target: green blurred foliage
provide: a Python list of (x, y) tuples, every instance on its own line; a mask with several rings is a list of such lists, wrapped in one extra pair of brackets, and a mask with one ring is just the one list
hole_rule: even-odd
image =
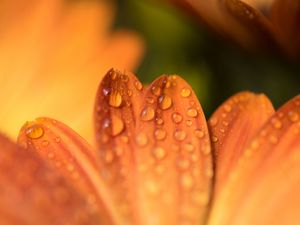
[(290, 62), (282, 57), (266, 55), (255, 55), (248, 52), (221, 39), (215, 34), (207, 30), (187, 15), (167, 4), (161, 1), (147, 0), (119, 0), (116, 27), (126, 27), (139, 32), (145, 40), (147, 48), (143, 62), (137, 73), (142, 80), (149, 83), (158, 76), (162, 74), (178, 74), (184, 77), (193, 87), (196, 92), (207, 115), (209, 115), (228, 97), (239, 91), (246, 90), (264, 93), (269, 96), (276, 107), (282, 104), (286, 101), (300, 92), (300, 65)]

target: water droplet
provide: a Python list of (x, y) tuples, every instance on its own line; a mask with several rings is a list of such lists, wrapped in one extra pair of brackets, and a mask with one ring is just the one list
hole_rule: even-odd
[(193, 125), (193, 122), (191, 120), (187, 120), (186, 123), (187, 126), (189, 127)]
[(190, 161), (187, 159), (179, 159), (177, 162), (177, 167), (178, 165), (179, 169), (183, 170), (187, 170), (190, 166)]
[(172, 105), (172, 101), (171, 97), (170, 97), (167, 95), (164, 95), (160, 96), (158, 100), (160, 108), (164, 110), (165, 110), (169, 109)]
[(26, 129), (25, 133), (27, 137), (33, 139), (37, 139), (43, 136), (44, 134), (44, 129), (40, 126), (36, 124), (30, 126)]
[(156, 124), (158, 125), (162, 125), (164, 123), (163, 119), (159, 118), (156, 118)]
[(209, 202), (209, 194), (206, 192), (198, 192), (193, 195), (193, 199), (195, 202), (195, 203), (200, 205), (203, 206), (207, 205)]
[(226, 112), (231, 112), (232, 108), (231, 105), (227, 104), (226, 105), (225, 103), (224, 108)]
[(42, 141), (42, 146), (46, 147), (47, 146), (49, 145), (49, 141), (45, 140)]
[(67, 165), (67, 169), (69, 172), (73, 172), (74, 170), (75, 169), (73, 164), (69, 163)]
[(166, 138), (167, 132), (165, 130), (161, 129), (157, 129), (156, 131), (155, 129), (154, 135), (157, 140), (162, 140)]
[(146, 188), (149, 194), (154, 195), (158, 194), (159, 190), (159, 188), (156, 182), (154, 181), (150, 181), (152, 180), (148, 181), (147, 181), (145, 185), (146, 185)]
[(161, 88), (158, 86), (153, 86), (151, 89), (152, 93), (157, 96), (160, 96), (161, 92)]
[(194, 108), (190, 108), (189, 110), (188, 108), (187, 115), (190, 117), (194, 117), (192, 118), (197, 117), (198, 113), (198, 111)]
[(112, 136), (116, 136), (121, 133), (124, 129), (125, 128), (123, 120), (119, 117), (113, 114), (112, 113), (111, 121), (112, 121), (111, 125), (112, 123), (112, 128), (111, 133), (112, 131)]
[(209, 155), (211, 153), (211, 149), (210, 146), (206, 145), (202, 147), (201, 150), (204, 155)]
[(180, 183), (181, 183), (183, 189), (185, 190), (189, 190), (193, 187), (194, 183), (193, 177), (189, 174), (186, 173), (182, 175), (180, 179)]
[(109, 105), (113, 107), (117, 107), (116, 108), (121, 106), (123, 100), (122, 96), (119, 91), (115, 91), (111, 92), (111, 93), (109, 97)]
[(60, 143), (61, 139), (60, 137), (56, 137), (55, 140), (56, 143)]
[(138, 146), (143, 147), (147, 145), (148, 141), (147, 135), (143, 133), (141, 133), (136, 136), (136, 141), (137, 145), (140, 145)]
[(186, 137), (186, 135), (185, 131), (181, 130), (176, 130), (174, 133), (174, 138), (178, 141), (183, 141)]
[(216, 136), (212, 136), (212, 142), (214, 143), (218, 142), (218, 138)]
[(152, 152), (154, 157), (159, 160), (161, 160), (165, 158), (166, 154), (166, 152), (164, 148), (160, 147), (156, 147), (152, 150), (154, 151)]
[(200, 130), (201, 129), (196, 129), (194, 132), (195, 136), (199, 138), (203, 138), (205, 135), (204, 131)]
[(274, 135), (272, 135), (269, 137), (269, 141), (273, 144), (276, 144), (278, 142), (278, 138)]
[(274, 128), (279, 129), (282, 127), (282, 124), (280, 120), (276, 118), (272, 118), (271, 122)]
[(48, 156), (49, 159), (54, 159), (55, 155), (53, 152), (49, 152), (47, 156)]
[(108, 96), (109, 92), (110, 94), (110, 89), (108, 88), (103, 88), (103, 90), (102, 91), (104, 96)]
[(173, 113), (172, 116), (173, 121), (178, 124), (179, 123), (183, 120), (183, 118), (181, 114), (177, 113)]
[(297, 112), (291, 111), (288, 113), (288, 116), (291, 122), (295, 122), (299, 120), (299, 116)]
[(191, 90), (187, 88), (183, 88), (181, 91), (181, 96), (184, 97), (189, 97), (191, 94)]
[(104, 159), (106, 163), (112, 163), (114, 158), (114, 155), (112, 151), (109, 150), (105, 152)]
[(155, 110), (151, 107), (149, 106), (147, 106), (142, 110), (141, 115), (141, 119), (144, 121), (150, 121), (154, 119), (155, 115)]
[(209, 122), (210, 126), (214, 127), (215, 126), (217, 125), (218, 121), (219, 120), (215, 117), (214, 117), (210, 119)]
[(132, 95), (132, 91), (130, 89), (126, 91), (128, 92), (127, 93), (130, 98)]
[(126, 83), (130, 80), (129, 79), (127, 75), (121, 75), (121, 79)]
[(152, 104), (153, 104), (155, 100), (154, 99), (154, 98), (149, 96), (149, 97), (146, 98), (147, 103)]
[(143, 89), (143, 85), (142, 84), (140, 81), (135, 81), (134, 86), (135, 84), (136, 89), (140, 91)]
[(121, 139), (124, 143), (128, 143), (129, 141), (129, 140), (128, 136), (125, 135), (121, 137)]
[(186, 150), (188, 152), (193, 152), (195, 148), (193, 144), (189, 143), (187, 145), (186, 143), (183, 147), (185, 151)]

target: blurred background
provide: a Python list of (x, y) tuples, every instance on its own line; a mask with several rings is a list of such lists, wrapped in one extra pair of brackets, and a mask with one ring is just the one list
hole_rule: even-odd
[(251, 53), (233, 44), (223, 40), (214, 33), (199, 24), (188, 15), (168, 4), (161, 1), (145, 0), (117, 0), (118, 9), (117, 14), (117, 18), (114, 24), (115, 28), (128, 28), (137, 32), (143, 37), (146, 43), (146, 53), (141, 64), (137, 70), (137, 74), (142, 81), (148, 83), (161, 74), (178, 74), (185, 78), (193, 87), (199, 98), (206, 114), (208, 116), (228, 97), (239, 91), (248, 90), (260, 93), (265, 93), (277, 107), (300, 92), (300, 64), (292, 62), (278, 55), (260, 55)]

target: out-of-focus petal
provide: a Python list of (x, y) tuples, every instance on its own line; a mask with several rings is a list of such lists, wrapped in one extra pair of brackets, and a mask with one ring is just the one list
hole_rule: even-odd
[(272, 224), (278, 225), (293, 224), (297, 224), (300, 220), (299, 212), (300, 204), (300, 197), (299, 193), (300, 181), (300, 96), (297, 96), (277, 111), (254, 138), (245, 150), (236, 167), (231, 172), (230, 178), (220, 191), (215, 201), (210, 218), (209, 225), (222, 224), (240, 225), (257, 224), (255, 225)]
[(43, 163), (41, 159), (34, 154), (23, 149), (14, 144), (0, 134), (0, 224), (11, 225), (64, 225), (68, 224), (81, 225), (101, 225), (101, 218), (96, 213), (86, 197), (82, 195), (71, 185), (55, 170)]
[[(113, 17), (113, 4), (108, 1), (69, 1), (57, 0), (49, 1), (44, 0), (40, 1), (31, 1), (26, 12), (13, 14), (17, 19), (9, 20), (12, 16), (2, 16), (8, 20), (9, 26), (5, 23), (0, 29), (2, 34), (0, 38), (0, 84), (6, 84), (1, 86), (0, 95), (1, 112), (0, 117), (0, 129), (12, 137), (16, 136), (18, 127), (28, 118), (46, 115), (64, 121), (71, 126), (87, 139), (91, 141), (92, 131), (92, 123), (91, 119), (94, 98), (99, 80), (112, 65), (117, 65), (121, 68), (134, 69), (137, 65), (142, 54), (143, 44), (136, 34), (125, 32), (110, 33), (109, 27)], [(16, 6), (19, 1), (23, 0), (13, 0)], [(22, 3), (23, 7), (27, 8), (26, 4)], [(3, 6), (3, 12), (7, 7), (12, 8)]]
[(235, 167), (239, 159), (243, 155), (243, 151), (253, 137), (274, 112), (273, 106), (269, 100), (265, 95), (258, 95), (248, 92), (241, 92), (230, 98), (218, 108), (209, 121), (209, 128), (212, 142), (212, 146), (215, 156), (215, 165), (216, 171), (215, 188), (217, 192), (220, 187), (221, 189), (224, 181), (225, 183), (231, 170), (231, 169)]
[(241, 45), (251, 50), (266, 49), (274, 49), (278, 50), (277, 42), (274, 38), (273, 31), (270, 23), (259, 10), (252, 7), (243, 1), (237, 0), (209, 0), (205, 1), (183, 0), (184, 1), (177, 0), (170, 0), (177, 4), (182, 5), (191, 10), (208, 25), (226, 38), (232, 39)]
[(53, 170), (60, 174), (90, 202), (90, 205), (93, 210), (98, 212), (102, 219), (102, 224), (119, 224), (118, 217), (115, 212), (109, 193), (104, 184), (100, 176), (99, 162), (98, 161), (94, 151), (92, 149), (82, 138), (69, 128), (63, 124), (55, 120), (47, 118), (40, 118), (35, 121), (26, 123), (21, 130), (18, 141), (28, 152), (37, 154), (41, 158), (43, 159), (44, 163), (52, 167)]
[(115, 195), (115, 201), (120, 207), (120, 214), (127, 218), (128, 223), (135, 224), (143, 224), (170, 225), (187, 223), (196, 225), (204, 222), (207, 212), (207, 205), (209, 204), (212, 174), (212, 168), (209, 137), (204, 115), (197, 99), (190, 86), (178, 76), (163, 76), (154, 81), (148, 88), (143, 87), (137, 78), (131, 73), (111, 70), (101, 82), (98, 93), (95, 111), (95, 120), (97, 140), (101, 159), (102, 175)]
[(271, 19), (277, 31), (282, 39), (283, 43), (287, 50), (290, 55), (294, 57), (300, 57), (300, 31), (299, 27), (300, 21), (300, 0), (274, 0), (272, 8), (272, 15)]

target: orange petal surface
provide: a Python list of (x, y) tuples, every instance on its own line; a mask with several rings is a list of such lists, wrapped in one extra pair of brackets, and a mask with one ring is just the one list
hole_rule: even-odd
[(29, 153), (38, 155), (43, 160), (44, 164), (48, 165), (54, 170), (61, 175), (90, 202), (91, 207), (93, 207), (93, 210), (98, 212), (102, 219), (102, 224), (118, 224), (118, 218), (115, 212), (109, 193), (104, 184), (100, 176), (101, 171), (99, 165), (95, 152), (82, 138), (69, 128), (63, 124), (55, 120), (47, 118), (40, 118), (33, 122), (27, 122), (23, 127), (19, 136), (18, 141)]
[(68, 224), (81, 225), (101, 225), (101, 218), (96, 213), (86, 197), (82, 195), (68, 182), (58, 172), (47, 165), (38, 157), (33, 153), (26, 150), (14, 144), (0, 134), (0, 224), (11, 225), (64, 225)]
[(215, 162), (216, 174), (215, 187), (216, 191), (223, 186), (223, 182), (226, 182), (231, 169), (235, 167), (239, 159), (243, 155), (243, 151), (253, 137), (274, 112), (273, 106), (269, 100), (265, 95), (257, 95), (250, 92), (241, 92), (230, 98), (218, 108), (209, 121), (209, 128), (211, 135), (212, 145), (215, 156)]
[(97, 89), (97, 84), (107, 70), (113, 65), (128, 69), (133, 69), (138, 65), (143, 47), (141, 39), (134, 34), (127, 31), (119, 31), (113, 34), (109, 31), (114, 13), (114, 7), (111, 2), (102, 0), (98, 1), (73, 1), (55, 0), (51, 1), (45, 0), (38, 1), (10, 0), (5, 0), (0, 2), (0, 30), (2, 34), (0, 38), (0, 84), (6, 84), (1, 86), (0, 95), (1, 110), (0, 115), (0, 129), (12, 137), (17, 135), (18, 129), (27, 118), (37, 117), (46, 115), (64, 121), (90, 141), (92, 136), (92, 110), (94, 103), (93, 99)]
[(214, 204), (208, 225), (223, 224), (239, 225), (258, 224), (256, 225), (271, 224), (277, 225), (296, 224), (300, 221), (299, 211), (300, 205), (300, 197), (299, 193), (300, 183), (300, 155), (299, 151), (300, 145), (300, 98), (298, 95), (277, 111), (268, 121), (245, 149), (237, 165), (232, 170), (228, 181), (219, 192)]
[(96, 132), (101, 164), (102, 175), (111, 189), (114, 193), (115, 200), (120, 206), (120, 214), (131, 224), (160, 225), (191, 224), (199, 224), (204, 223), (210, 198), (211, 181), (213, 175), (209, 137), (204, 115), (197, 99), (190, 86), (178, 76), (161, 76), (146, 88), (140, 82), (133, 74), (112, 69), (105, 77), (99, 87), (95, 109), (95, 118)]

